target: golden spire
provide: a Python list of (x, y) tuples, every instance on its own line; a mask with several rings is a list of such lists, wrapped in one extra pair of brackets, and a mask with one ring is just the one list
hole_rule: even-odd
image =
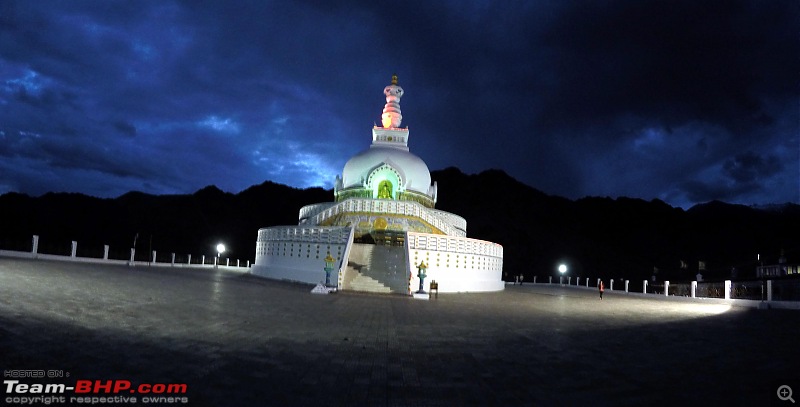
[(395, 74), (392, 75), (391, 84), (393, 85), (397, 85), (398, 83), (398, 76)]

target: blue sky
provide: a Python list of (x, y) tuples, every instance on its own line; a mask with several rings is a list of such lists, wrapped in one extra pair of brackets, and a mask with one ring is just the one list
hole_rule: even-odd
[(49, 191), (79, 192), (100, 197), (115, 197), (133, 189), (153, 194), (191, 193), (211, 183), (233, 193), (268, 180), (301, 188), (318, 185), (329, 189), (348, 158), (370, 145), (372, 124), (380, 122), (384, 88), (396, 72), (405, 91), (401, 104), (404, 124), (410, 128), (410, 148), (434, 170), (454, 166), (472, 174), (494, 167), (545, 193), (577, 199), (588, 195), (658, 199), (683, 207), (716, 199), (739, 204), (800, 203), (800, 81), (800, 3), (793, 1), (639, 1), (593, 2), (511, 1), (391, 2), (369, 1), (212, 1), (5, 1), (0, 2), (0, 193), (14, 191), (36, 196)]

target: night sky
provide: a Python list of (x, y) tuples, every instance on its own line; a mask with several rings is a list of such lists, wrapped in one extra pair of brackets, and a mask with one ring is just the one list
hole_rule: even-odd
[(382, 92), (395, 72), (405, 93), (401, 102), (403, 125), (410, 128), (409, 147), (434, 170), (454, 166), (469, 174), (496, 168), (545, 193), (576, 199), (586, 196), (635, 197), (685, 207), (715, 199), (749, 205), (800, 201), (800, 3), (796, 1), (459, 1), (152, 1), (0, 1), (0, 193), (14, 191), (36, 196), (49, 191), (78, 192), (100, 197), (115, 197), (132, 190), (155, 194), (186, 194), (211, 184), (233, 193), (268, 180), (302, 188), (312, 186), (330, 188), (349, 157), (368, 147), (385, 101)]

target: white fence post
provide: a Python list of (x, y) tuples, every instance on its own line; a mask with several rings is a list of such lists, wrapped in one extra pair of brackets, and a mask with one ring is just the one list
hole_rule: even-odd
[(152, 263), (156, 263), (156, 251), (154, 251), (156, 250), (152, 251)]
[(625, 291), (626, 293), (629, 292), (629, 280), (626, 279), (625, 282)]
[(226, 258), (226, 266), (230, 266), (230, 258)]
[(131, 248), (130, 251), (130, 256), (129, 265), (132, 266), (134, 265), (135, 249), (136, 248)]
[(205, 265), (205, 255), (202, 255), (201, 262), (202, 265)]
[(240, 267), (240, 261), (241, 260), (237, 259), (236, 267)]
[(589, 286), (589, 279), (587, 276), (585, 284), (588, 289)]
[(614, 279), (610, 279), (610, 288), (609, 288), (612, 292), (614, 288)]
[[(247, 260), (247, 268), (250, 268), (250, 260)], [(535, 276), (534, 278), (534, 283), (535, 281)]]
[(668, 296), (669, 286), (669, 281), (664, 281), (664, 295), (667, 296)]
[(772, 301), (773, 295), (773, 281), (771, 280), (767, 280), (767, 301)]
[(109, 245), (104, 245), (104, 253), (103, 258), (104, 260), (108, 260), (109, 249)]
[(36, 255), (38, 252), (39, 236), (37, 235), (33, 235), (32, 248), (32, 254)]
[(731, 297), (731, 280), (725, 280), (724, 283), (724, 298), (726, 299), (730, 299)]
[(692, 281), (691, 284), (691, 298), (696, 298), (696, 294), (698, 283), (697, 281)]
[(548, 284), (552, 284), (552, 276), (549, 276)]
[(568, 285), (571, 285), (571, 276), (569, 276), (568, 279)]
[(191, 259), (192, 255), (190, 254), (188, 254), (188, 257), (187, 264), (191, 264)]
[[(534, 276), (534, 278), (533, 283), (536, 284), (537, 276)], [(248, 268), (249, 266), (249, 259), (248, 261)]]
[(576, 277), (576, 286), (579, 286), (580, 284), (580, 277)]
[(643, 280), (643, 293), (646, 294), (647, 292), (647, 290), (648, 280), (644, 279), (646, 280)]
[(175, 252), (171, 253), (171, 264), (174, 268), (175, 262), (175, 253), (173, 253)]
[(71, 257), (74, 258), (76, 257), (77, 245), (77, 241), (72, 241), (71, 252)]

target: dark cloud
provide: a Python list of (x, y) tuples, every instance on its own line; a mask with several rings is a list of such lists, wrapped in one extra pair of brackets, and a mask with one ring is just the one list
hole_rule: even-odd
[(745, 203), (800, 201), (797, 93), (800, 8), (795, 1), (622, 1), (610, 3), (488, 2), (414, 2), (399, 4), (368, 1), (236, 2), (5, 2), (0, 7), (0, 140), (0, 189), (33, 193), (65, 188), (107, 197), (124, 193), (126, 188), (155, 193), (189, 192), (212, 183), (233, 192), (268, 179), (300, 187), (331, 184), (348, 158), (370, 144), (370, 126), (378, 121), (384, 101), (381, 91), (395, 72), (406, 92), (402, 105), (404, 122), (411, 130), (410, 146), (433, 170), (455, 165), (471, 173), (496, 167), (545, 192), (575, 198), (587, 195), (632, 196), (686, 206), (716, 198)]
[(136, 136), (136, 127), (131, 124), (124, 121), (118, 121), (113, 123), (113, 127), (122, 134), (129, 137), (133, 137)]
[(778, 173), (784, 169), (778, 158), (773, 156), (763, 157), (757, 155), (751, 152), (746, 152), (726, 161), (723, 166), (724, 172), (737, 183), (748, 183), (758, 181)]

